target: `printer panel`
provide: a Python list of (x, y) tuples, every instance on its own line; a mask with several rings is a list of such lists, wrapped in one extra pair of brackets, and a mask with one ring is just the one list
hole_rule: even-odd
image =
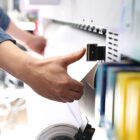
[[(122, 8), (122, 0), (114, 0), (116, 1), (110, 0), (68, 0), (61, 0), (59, 4), (57, 5), (41, 5), (36, 7), (37, 8), (39, 8), (42, 16), (47, 18), (63, 21), (74, 23), (78, 23), (82, 24), (98, 26), (105, 27), (112, 27), (116, 28), (119, 27), (120, 23)], [(30, 4), (30, 6), (34, 7), (36, 6), (34, 4)], [(33, 2), (32, 3), (37, 0), (28, 0)]]

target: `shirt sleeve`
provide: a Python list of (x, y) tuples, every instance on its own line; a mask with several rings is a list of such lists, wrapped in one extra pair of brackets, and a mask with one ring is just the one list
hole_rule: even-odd
[(12, 41), (15, 45), (16, 43), (16, 41), (11, 37), (1, 28), (0, 29), (0, 43), (5, 41), (8, 40)]
[(4, 12), (0, 7), (0, 27), (4, 30), (6, 30), (8, 28), (10, 21), (10, 20), (9, 16), (5, 13)]

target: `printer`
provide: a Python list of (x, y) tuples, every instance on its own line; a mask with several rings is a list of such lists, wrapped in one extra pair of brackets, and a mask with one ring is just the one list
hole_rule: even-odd
[[(97, 66), (97, 61), (93, 62), (86, 61), (86, 54), (82, 59), (73, 64), (68, 67), (68, 74), (73, 78), (84, 83), (84, 93), (82, 97), (79, 101), (75, 101), (74, 103), (61, 103), (49, 100), (42, 97), (33, 92), (29, 87), (25, 86), (28, 90), (28, 95), (26, 101), (27, 107), (27, 111), (29, 123), (35, 130), (34, 134), (36, 140), (56, 140), (54, 139), (74, 140), (76, 135), (80, 135), (80, 140), (82, 140), (81, 136), (83, 137), (83, 132), (89, 129), (89, 134), (84, 134), (86, 136), (92, 138), (92, 133), (94, 133), (96, 124), (95, 121), (95, 90), (94, 83)], [(46, 35), (45, 35), (48, 40), (48, 44), (45, 51), (45, 58), (55, 56), (59, 56), (68, 54), (73, 52), (81, 48), (87, 44), (99, 39), (98, 35), (93, 38), (92, 34), (77, 30), (67, 25), (62, 25), (59, 23), (51, 22), (46, 29)], [(103, 47), (105, 40), (103, 36), (100, 42)], [(83, 40), (85, 40), (84, 42), (83, 44)], [(84, 34), (84, 39), (83, 37)]]
[[(96, 76), (97, 64), (105, 59), (109, 61), (109, 57), (105, 56), (105, 49), (103, 52), (105, 58), (103, 59), (92, 58), (94, 55), (90, 49), (94, 46), (103, 48), (108, 45), (109, 41), (108, 41), (110, 33), (118, 32), (118, 28), (120, 25), (122, 2), (122, 0), (87, 0), (89, 1), (81, 0), (40, 0), (42, 1), (34, 0), (29, 0), (25, 3), (24, 7), (38, 10), (39, 20), (39, 34), (44, 36), (48, 39), (47, 46), (45, 52), (45, 58), (56, 56), (60, 56), (68, 54), (76, 51), (83, 47), (90, 46), (87, 50), (87, 57), (86, 55), (80, 60), (73, 64), (68, 67), (68, 73), (71, 77), (84, 83), (84, 93), (81, 99), (72, 103), (62, 103), (51, 101), (40, 96), (35, 93), (27, 86), (26, 87), (27, 91), (29, 95), (26, 100), (27, 106), (27, 111), (29, 123), (33, 134), (33, 139), (40, 140), (96, 140), (102, 139), (107, 140), (106, 135), (104, 130), (98, 127), (96, 123), (95, 112), (95, 84)], [(97, 60), (93, 61), (90, 60)]]

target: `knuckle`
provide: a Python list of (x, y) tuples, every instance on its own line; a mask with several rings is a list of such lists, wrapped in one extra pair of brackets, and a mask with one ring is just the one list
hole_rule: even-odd
[(63, 99), (64, 97), (65, 99), (67, 95), (64, 89), (62, 89), (58, 91), (58, 96)]
[(68, 87), (70, 83), (69, 79), (66, 79), (63, 83), (63, 85), (67, 87), (67, 85)]
[(76, 100), (78, 100), (82, 97), (80, 96), (76, 98), (78, 99)]
[(80, 93), (79, 93), (77, 97), (77, 100), (79, 100), (82, 96), (84, 94)]
[(69, 98), (68, 97), (67, 102), (73, 102), (74, 100)]
[(68, 101), (71, 103), (75, 101), (73, 100)]
[(66, 97), (62, 97), (63, 104), (64, 103), (69, 102), (69, 101)]

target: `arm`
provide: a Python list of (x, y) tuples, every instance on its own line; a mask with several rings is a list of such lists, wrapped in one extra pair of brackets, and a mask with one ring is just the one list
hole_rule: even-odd
[(20, 43), (26, 47), (28, 49), (36, 52), (43, 55), (44, 54), (44, 50), (46, 45), (46, 40), (45, 38), (40, 36), (34, 35), (26, 31), (24, 31), (17, 27), (14, 22), (10, 20), (8, 28), (7, 27), (6, 32), (14, 38)]
[(5, 41), (1, 43), (0, 44), (0, 67), (1, 67), (14, 76), (28, 84), (34, 90), (39, 94), (44, 97), (53, 100), (63, 102), (71, 102), (75, 100), (79, 100), (82, 95), (83, 91), (83, 84), (71, 78), (67, 73), (67, 66), (72, 63), (78, 60), (84, 55), (85, 51), (85, 49), (83, 49), (75, 53), (66, 56), (50, 58), (51, 59), (46, 59), (40, 60), (32, 57), (27, 54), (18, 48), (10, 41)]
[(4, 30), (10, 35), (14, 38), (20, 43), (29, 49), (41, 54), (44, 54), (44, 50), (46, 45), (46, 40), (45, 38), (40, 36), (34, 35), (26, 31), (24, 31), (18, 28), (14, 23), (15, 22), (12, 22), (8, 16), (8, 15), (5, 14), (1, 8), (0, 9), (0, 27)]

